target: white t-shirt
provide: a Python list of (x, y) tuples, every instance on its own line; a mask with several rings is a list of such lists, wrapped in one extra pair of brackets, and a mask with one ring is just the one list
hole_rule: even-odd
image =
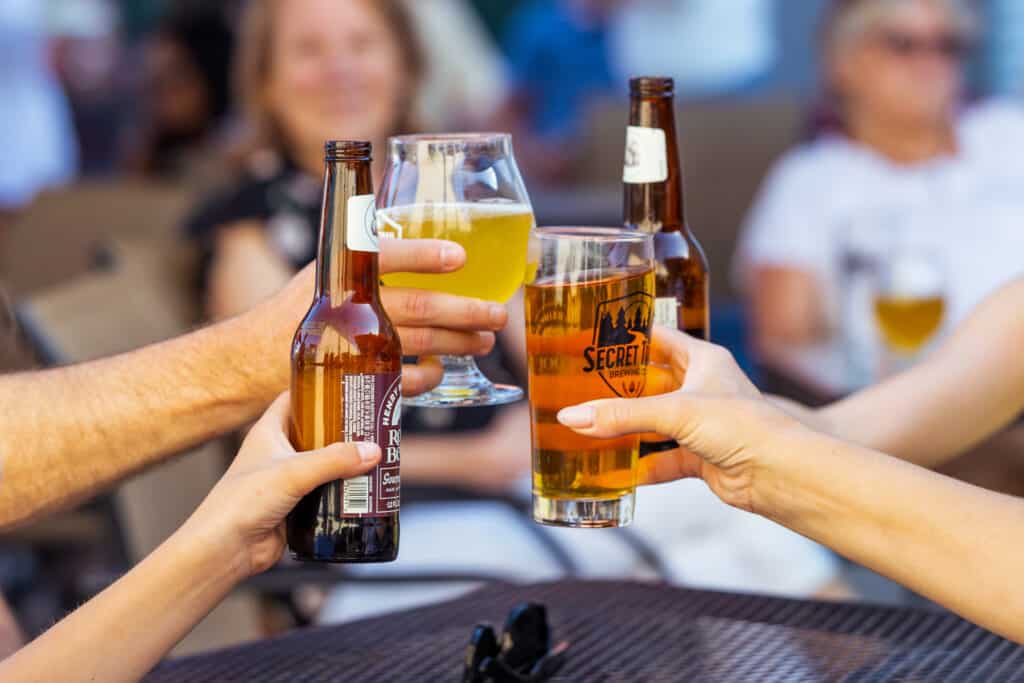
[(820, 282), (830, 314), (835, 316), (839, 304), (838, 261), (841, 231), (872, 216), (902, 215), (926, 232), (928, 244), (942, 262), (946, 281), (947, 323), (956, 324), (991, 292), (1024, 273), (1024, 108), (1005, 102), (990, 102), (972, 108), (961, 116), (958, 126), (959, 152), (955, 155), (909, 166), (896, 165), (872, 150), (840, 136), (829, 136), (788, 153), (770, 174), (748, 218), (734, 264), (734, 274), (741, 288), (751, 268), (760, 265), (791, 267), (812, 272)]
[(645, 0), (641, 2), (623, 3), (614, 20), (609, 23), (610, 43), (616, 75), (625, 82), (631, 77), (646, 74), (661, 74), (673, 77), (680, 92), (690, 96), (711, 96), (730, 92), (767, 73), (779, 56), (774, 21), (775, 3), (771, 0), (739, 0), (694, 2), (690, 0)]

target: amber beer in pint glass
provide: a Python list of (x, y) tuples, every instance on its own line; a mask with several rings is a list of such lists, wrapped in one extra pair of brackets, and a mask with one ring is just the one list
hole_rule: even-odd
[(636, 398), (644, 393), (650, 350), (650, 333), (654, 310), (655, 279), (653, 261), (653, 238), (648, 234), (616, 229), (550, 228), (537, 230), (531, 244), (530, 274), (525, 299), (532, 441), (534, 519), (540, 523), (578, 527), (622, 527), (632, 522), (639, 446), (637, 435), (608, 440), (584, 437), (558, 423), (557, 414), (562, 408), (601, 398)]

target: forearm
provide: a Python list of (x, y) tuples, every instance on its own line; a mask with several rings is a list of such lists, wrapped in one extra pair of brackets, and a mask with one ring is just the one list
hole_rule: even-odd
[(238, 426), (255, 417), (282, 387), (265, 386), (269, 373), (259, 370), (259, 364), (273, 362), (246, 351), (246, 339), (254, 337), (244, 317), (179, 338), (105, 360), (38, 373), (0, 378), (0, 528), (25, 522), (88, 498), (107, 486), (190, 446)]
[(819, 414), (829, 433), (924, 466), (935, 467), (964, 452), (1007, 425), (1024, 410), (1024, 365), (1019, 350), (1020, 340), (1024, 334), (1024, 311), (1019, 304), (1024, 294), (1023, 279), (1005, 287), (983, 303), (941, 348), (912, 369), (824, 409)]
[(13, 682), (32, 681), (101, 681), (115, 683), (138, 680), (157, 664), (181, 638), (230, 592), (241, 575), (242, 567), (230, 558), (223, 557), (220, 544), (179, 532), (120, 580), (0, 665), (0, 679)]
[(1012, 422), (1020, 412), (1024, 391), (1012, 382), (986, 382), (982, 380), (985, 368), (964, 357), (948, 363), (936, 359), (928, 366), (915, 369), (818, 411), (814, 426), (837, 436), (925, 467), (934, 468), (965, 452)]
[(1024, 524), (1024, 502), (973, 487), (878, 453), (821, 436), (802, 433), (779, 444), (774, 467), (762, 473), (756, 505), (757, 511), (920, 593), (979, 624), (1018, 642), (1024, 642), (1024, 599), (1015, 588), (1016, 578), (1024, 569), (1024, 552), (1019, 543), (1019, 533)]

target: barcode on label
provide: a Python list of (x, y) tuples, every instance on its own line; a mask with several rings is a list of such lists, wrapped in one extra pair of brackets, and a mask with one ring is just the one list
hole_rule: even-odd
[(343, 514), (367, 514), (371, 512), (370, 507), (370, 476), (363, 476), (343, 481)]

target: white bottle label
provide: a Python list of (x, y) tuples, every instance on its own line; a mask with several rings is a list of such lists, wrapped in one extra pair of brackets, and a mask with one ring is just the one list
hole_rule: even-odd
[(655, 301), (654, 324), (674, 329), (678, 329), (678, 301), (673, 297), (659, 297)]
[(627, 130), (623, 182), (631, 184), (641, 184), (665, 182), (668, 178), (667, 140), (663, 129), (632, 126), (628, 126)]
[(377, 224), (375, 196), (371, 194), (354, 196), (349, 198), (347, 208), (347, 249), (354, 251), (379, 253), (379, 241)]

